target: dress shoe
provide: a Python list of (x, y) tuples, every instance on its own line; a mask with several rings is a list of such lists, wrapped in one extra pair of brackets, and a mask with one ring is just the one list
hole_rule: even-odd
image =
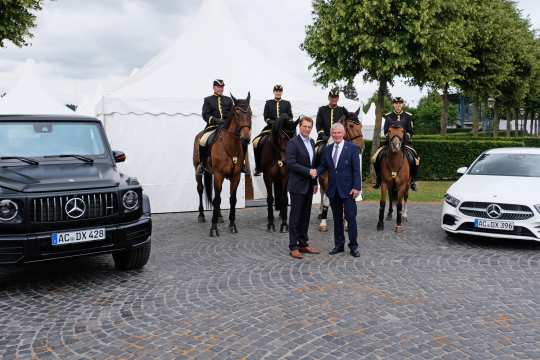
[(292, 250), (290, 253), (291, 257), (298, 259), (303, 259), (303, 257), (299, 250)]
[(332, 248), (334, 249), (330, 250), (329, 254), (332, 255), (333, 255), (344, 252), (344, 249), (343, 248), (339, 249), (341, 248)]
[(351, 250), (351, 253), (350, 251), (351, 256), (356, 257), (360, 257), (360, 251), (358, 250)]
[(313, 247), (309, 246), (305, 247), (303, 247), (298, 250), (302, 253), (313, 254), (320, 254), (320, 251), (317, 249)]

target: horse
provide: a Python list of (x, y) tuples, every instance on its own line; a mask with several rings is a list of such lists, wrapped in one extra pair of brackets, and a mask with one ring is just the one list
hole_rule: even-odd
[[(236, 193), (241, 177), (241, 167), (247, 155), (244, 151), (244, 147), (251, 139), (252, 113), (250, 106), (250, 92), (246, 99), (237, 99), (231, 94), (233, 102), (233, 107), (229, 117), (225, 121), (223, 125), (216, 130), (215, 141), (210, 146), (210, 154), (205, 165), (204, 175), (196, 175), (197, 189), (199, 196), (199, 222), (204, 222), (204, 208), (202, 204), (203, 190), (206, 195), (206, 200), (213, 208), (212, 222), (210, 232), (210, 237), (219, 236), (218, 223), (220, 217), (221, 193), (223, 181), (226, 179), (230, 180), (230, 198), (229, 229), (232, 234), (238, 233), (235, 221), (235, 210), (237, 199)], [(194, 143), (193, 163), (197, 173), (200, 160), (198, 148), (199, 142), (202, 132), (196, 136)], [(215, 194), (212, 200), (213, 193)]]
[(288, 200), (287, 190), (288, 176), (288, 170), (286, 164), (286, 150), (288, 141), (294, 136), (296, 123), (284, 117), (280, 117), (273, 125), (271, 134), (263, 137), (258, 145), (261, 152), (261, 168), (263, 173), (263, 177), (267, 193), (267, 202), (268, 216), (267, 231), (272, 232), (276, 231), (274, 223), (274, 212), (273, 208), (275, 195), (275, 209), (279, 211), (281, 220), (280, 232), (288, 232), (287, 218)]
[[(392, 200), (396, 200), (397, 216), (395, 231), (402, 232), (402, 224), (403, 220), (407, 221), (407, 204), (410, 181), (410, 172), (409, 163), (406, 157), (404, 137), (405, 137), (405, 131), (400, 125), (389, 128), (388, 137), (389, 140), (385, 146), (383, 156), (381, 159), (381, 188), (379, 218), (377, 225), (377, 230), (380, 231), (384, 230), (384, 216), (387, 194), (389, 195), (390, 203), (390, 209), (392, 206)], [(391, 211), (389, 215), (391, 219)]]
[[(355, 113), (350, 112), (343, 116), (338, 121), (345, 127), (345, 135), (344, 139), (351, 142), (359, 148), (361, 153), (363, 152), (365, 145), (362, 130), (362, 125), (358, 118), (360, 107)], [(326, 172), (318, 177), (321, 191), (321, 211), (319, 218), (321, 221), (319, 225), (319, 231), (324, 232), (328, 231), (327, 219), (329, 203), (326, 194), (328, 187), (328, 173)], [(324, 149), (320, 151), (321, 155)]]

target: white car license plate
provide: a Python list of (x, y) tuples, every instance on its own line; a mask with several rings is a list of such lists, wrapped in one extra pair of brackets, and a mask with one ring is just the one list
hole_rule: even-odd
[(54, 233), (51, 235), (52, 241), (52, 245), (56, 246), (77, 243), (106, 239), (106, 233), (105, 229), (101, 228), (102, 229), (95, 229), (78, 231), (72, 232), (58, 233)]
[(475, 223), (474, 223), (476, 228), (491, 229), (500, 230), (513, 231), (514, 229), (514, 223), (511, 221), (497, 221), (491, 220), (475, 219)]

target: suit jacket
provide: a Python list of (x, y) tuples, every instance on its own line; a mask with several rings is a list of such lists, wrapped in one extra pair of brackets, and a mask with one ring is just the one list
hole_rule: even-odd
[[(286, 158), (286, 162), (288, 169), (288, 191), (292, 193), (306, 194), (311, 191), (313, 191), (313, 186), (317, 185), (316, 179), (312, 179), (309, 173), (312, 168), (314, 168), (309, 156), (309, 154), (300, 135), (297, 135), (290, 140), (287, 145)], [(313, 139), (309, 139), (313, 150), (314, 157), (315, 159), (315, 143)]]
[(266, 101), (264, 109), (264, 119), (267, 124), (269, 119), (274, 121), (278, 119), (280, 114), (287, 114), (291, 120), (293, 118), (292, 107), (290, 102), (286, 100), (279, 100), (279, 115), (278, 112), (278, 101), (274, 99)]
[(322, 156), (321, 163), (317, 169), (317, 173), (321, 174), (328, 170), (329, 180), (327, 195), (331, 197), (338, 195), (343, 199), (349, 197), (352, 189), (361, 190), (362, 186), (361, 169), (358, 148), (353, 144), (345, 140), (338, 162), (338, 166), (334, 168), (334, 163), (332, 157), (334, 144), (327, 146)]
[(202, 116), (205, 122), (209, 125), (213, 125), (217, 123), (221, 122), (227, 119), (231, 111), (233, 106), (232, 99), (226, 96), (211, 95), (205, 98), (203, 103), (202, 112)]

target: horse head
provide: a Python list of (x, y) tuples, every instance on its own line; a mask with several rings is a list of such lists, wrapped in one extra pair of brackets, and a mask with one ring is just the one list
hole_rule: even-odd
[(250, 94), (248, 91), (248, 95), (246, 99), (237, 99), (231, 93), (231, 98), (233, 102), (233, 107), (229, 118), (225, 125), (228, 130), (232, 129), (240, 139), (241, 141), (245, 143), (249, 142), (251, 137), (252, 117), (252, 111), (250, 107)]
[(362, 124), (359, 119), (358, 116), (360, 108), (355, 112), (348, 112), (338, 120), (341, 122), (345, 129), (345, 139), (351, 142), (359, 147), (362, 152), (364, 148), (364, 141), (362, 129)]
[(401, 151), (403, 146), (404, 142), (403, 140), (405, 135), (405, 131), (403, 127), (399, 124), (395, 124), (389, 129), (388, 133), (388, 137), (390, 140), (389, 142), (391, 151), (395, 153)]

